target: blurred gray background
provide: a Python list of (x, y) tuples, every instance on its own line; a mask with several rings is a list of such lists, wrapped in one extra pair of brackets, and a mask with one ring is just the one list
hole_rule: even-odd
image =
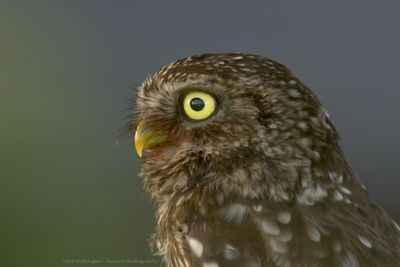
[(147, 242), (154, 225), (152, 207), (141, 188), (141, 182), (137, 176), (139, 161), (129, 137), (121, 137), (120, 132), (134, 88), (147, 76), (174, 59), (205, 52), (238, 51), (257, 53), (281, 61), (315, 91), (329, 111), (341, 135), (348, 158), (375, 200), (395, 218), (400, 221), (399, 171), (400, 129), (399, 121), (400, 1), (394, 1), (224, 1), (10, 1), (0, 0), (0, 222), (1, 266), (60, 266), (92, 264), (98, 266), (160, 266), (160, 259), (151, 255)]

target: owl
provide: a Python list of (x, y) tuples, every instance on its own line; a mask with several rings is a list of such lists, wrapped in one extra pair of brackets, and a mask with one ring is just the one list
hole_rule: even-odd
[(366, 190), (348, 163), (340, 147), (338, 134), (327, 112), (313, 93), (284, 66), (277, 62), (257, 55), (238, 53), (206, 54), (183, 58), (161, 68), (155, 75), (150, 77), (138, 88), (135, 111), (135, 120), (131, 123), (137, 152), (143, 159), (141, 174), (144, 185), (156, 208), (156, 229), (153, 239), (154, 247), (168, 267), (342, 267), (385, 267), (400, 266), (400, 228), (387, 213), (370, 199)]

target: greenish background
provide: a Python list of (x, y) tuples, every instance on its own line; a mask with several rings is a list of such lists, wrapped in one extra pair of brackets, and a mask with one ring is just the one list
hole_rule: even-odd
[(124, 124), (133, 90), (145, 77), (173, 59), (201, 52), (238, 51), (258, 53), (278, 60), (286, 64), (314, 90), (328, 109), (342, 136), (344, 148), (351, 162), (372, 195), (395, 219), (400, 220), (398, 189), (400, 185), (399, 169), (400, 131), (398, 106), (400, 77), (398, 72), (400, 33), (399, 1), (337, 1), (333, 2), (299, 1), (26, 1), (0, 0), (0, 240), (0, 266), (70, 266), (91, 264), (98, 266), (160, 266), (160, 259), (151, 255), (147, 241), (154, 227), (153, 208), (144, 193), (137, 175), (139, 162), (129, 136), (123, 136), (121, 129)]
[[(95, 265), (125, 265), (129, 264), (105, 264), (106, 260), (151, 261), (155, 267), (154, 261), (160, 261), (151, 255), (147, 241), (153, 228), (152, 207), (145, 197), (138, 176), (138, 161), (129, 137), (121, 137), (121, 131), (133, 91), (132, 74), (142, 68), (140, 62), (135, 61), (133, 53), (118, 57), (107, 47), (118, 40), (113, 39), (104, 40), (99, 28), (91, 26), (82, 9), (76, 8), (71, 1), (12, 1), (0, 4), (0, 30), (1, 34), (0, 51), (0, 121), (1, 207), (0, 266), (76, 266), (70, 260), (99, 260), (104, 263)], [(127, 64), (123, 72), (117, 71), (122, 63)], [(140, 76), (145, 77), (149, 70), (141, 69)]]

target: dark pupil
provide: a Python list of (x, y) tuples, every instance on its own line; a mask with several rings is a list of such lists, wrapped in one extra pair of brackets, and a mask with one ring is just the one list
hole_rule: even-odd
[(203, 100), (199, 98), (194, 98), (190, 101), (190, 105), (193, 110), (197, 111), (201, 111), (204, 107), (205, 105)]

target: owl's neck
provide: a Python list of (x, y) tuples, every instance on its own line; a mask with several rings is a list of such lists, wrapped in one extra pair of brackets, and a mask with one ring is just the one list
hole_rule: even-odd
[[(353, 204), (350, 190), (355, 193), (359, 188), (358, 181), (354, 179), (343, 158), (339, 157), (343, 162), (341, 169), (330, 169), (329, 166), (335, 166), (338, 162), (325, 162), (318, 167), (305, 164), (289, 164), (275, 161), (275, 165), (267, 164), (263, 161), (253, 161), (252, 165), (236, 165), (235, 171), (226, 176), (208, 177), (209, 181), (205, 184), (195, 184), (185, 190), (176, 190), (167, 195), (160, 196), (157, 209), (157, 238), (159, 246), (158, 250), (168, 259), (178, 262), (177, 266), (185, 266), (185, 253), (182, 238), (194, 228), (203, 229), (200, 225), (216, 226), (221, 225), (228, 227), (235, 225), (244, 225), (248, 222), (254, 222), (255, 214), (264, 214), (267, 210), (271, 216), (279, 214), (286, 217), (281, 218), (285, 224), (291, 221), (301, 221), (306, 217), (305, 210), (325, 210), (327, 203), (340, 202)], [(326, 214), (322, 213), (312, 213), (314, 223), (324, 219)], [(288, 220), (287, 213), (280, 213), (283, 209), (292, 211)], [(286, 174), (286, 177), (274, 176), (278, 173)], [(293, 239), (300, 238), (300, 235), (295, 235)], [(191, 180), (187, 176), (185, 180)], [(357, 187), (354, 191), (352, 186)], [(274, 230), (267, 227), (267, 230)], [(219, 182), (214, 181), (218, 178)]]
[(157, 203), (163, 203), (172, 199), (171, 195), (184, 197), (194, 194), (200, 195), (215, 192), (222, 192), (227, 195), (237, 196), (243, 199), (253, 200), (265, 200), (278, 202), (295, 201), (314, 202), (311, 198), (320, 198), (325, 190), (338, 186), (351, 175), (351, 171), (337, 142), (329, 147), (325, 147), (318, 152), (318, 158), (311, 158), (306, 155), (284, 155), (280, 158), (271, 158), (262, 153), (250, 153), (245, 157), (215, 159), (204, 157), (189, 161), (184, 157), (171, 158), (170, 167), (161, 164), (159, 160), (145, 166), (142, 173), (145, 178), (145, 187)]

